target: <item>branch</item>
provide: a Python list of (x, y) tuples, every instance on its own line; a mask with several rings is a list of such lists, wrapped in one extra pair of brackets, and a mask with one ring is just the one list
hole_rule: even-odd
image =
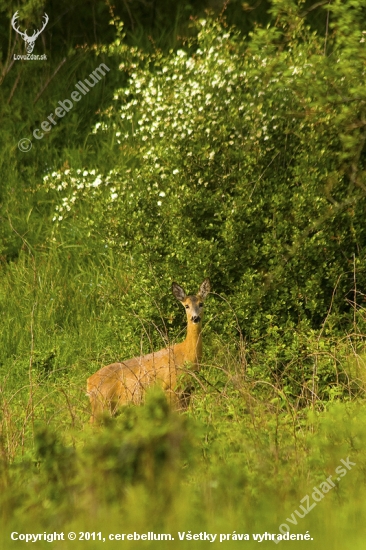
[(45, 90), (53, 79), (62, 66), (66, 61), (66, 56), (60, 63), (52, 75), (48, 80), (44, 86), (40, 91), (36, 97), (33, 102), (33, 106), (36, 103)]
[(300, 14), (298, 15), (302, 18), (306, 17), (308, 14), (309, 13), (314, 10), (321, 6), (329, 4), (331, 2), (328, 0), (324, 0), (319, 2), (318, 2), (309, 7), (309, 8)]

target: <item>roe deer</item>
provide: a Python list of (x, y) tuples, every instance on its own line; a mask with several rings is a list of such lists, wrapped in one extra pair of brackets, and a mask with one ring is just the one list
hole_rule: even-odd
[(196, 295), (187, 295), (181, 286), (173, 281), (172, 290), (174, 297), (181, 301), (186, 310), (187, 320), (187, 336), (183, 342), (143, 356), (137, 357), (121, 362), (111, 364), (100, 369), (87, 380), (87, 394), (90, 398), (92, 414), (90, 421), (92, 422), (105, 411), (109, 411), (112, 415), (120, 405), (131, 403), (136, 404), (141, 403), (146, 388), (154, 384), (159, 384), (168, 395), (168, 399), (172, 405), (180, 400), (175, 391), (180, 372), (184, 373), (184, 368), (187, 363), (191, 366), (192, 370), (198, 371), (202, 353), (202, 337), (201, 333), (204, 302), (210, 291), (210, 282), (207, 277), (201, 285)]

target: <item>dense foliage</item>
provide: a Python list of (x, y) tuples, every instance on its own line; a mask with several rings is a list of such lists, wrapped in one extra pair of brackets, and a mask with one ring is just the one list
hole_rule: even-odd
[[(354, 31), (345, 44), (341, 28), (328, 43), (329, 55), (324, 56), (324, 39), (309, 31), (300, 19), (295, 29), (287, 23), (254, 34), (250, 42), (212, 22), (201, 21), (202, 29), (187, 53), (180, 49), (176, 54), (149, 56), (132, 72), (132, 60), (124, 61), (119, 68), (130, 73), (129, 86), (115, 92), (113, 109), (108, 109), (105, 121), (96, 123), (95, 132), (114, 132), (120, 151), (115, 161), (116, 168), (109, 174), (90, 177), (88, 171), (77, 174), (69, 170), (45, 176), (46, 185), (59, 191), (62, 198), (56, 208), (56, 222), (77, 215), (77, 201), (90, 201), (86, 222), (118, 253), (136, 257), (136, 262), (153, 263), (155, 275), (171, 274), (176, 277), (208, 272), (213, 279), (217, 291), (234, 295), (244, 333), (259, 336), (269, 315), (281, 325), (309, 320), (311, 326), (318, 327), (325, 317), (333, 290), (341, 276), (333, 306), (336, 314), (350, 309), (346, 299), (353, 290), (355, 268), (361, 287), (364, 283), (363, 261), (365, 253), (363, 147), (362, 121), (365, 92), (363, 87), (365, 51), (358, 16), (356, 9), (351, 24)], [(125, 57), (126, 47), (114, 45), (111, 51)], [(337, 17), (344, 18), (342, 9)]]
[[(42, 185), (59, 196), (53, 220), (63, 234), (79, 225), (128, 263), (128, 272), (137, 273), (140, 280), (129, 292), (129, 299), (150, 309), (150, 295), (145, 305), (141, 289), (156, 287), (155, 279), (198, 282), (203, 273), (211, 275), (216, 293), (229, 296), (241, 334), (261, 349), (273, 346), (273, 332), (277, 350), (280, 337), (291, 347), (291, 361), (304, 345), (298, 342), (298, 332), (320, 328), (332, 303), (327, 329), (344, 330), (364, 296), (355, 290), (365, 286), (365, 192), (362, 118), (365, 98), (363, 83), (365, 51), (359, 10), (354, 10), (346, 28), (343, 22), (349, 8), (336, 3), (332, 9), (332, 33), (325, 42), (299, 17), (281, 14), (278, 25), (253, 33), (249, 41), (217, 22), (200, 20), (198, 37), (177, 53), (146, 55), (130, 50), (119, 38), (107, 52), (121, 57), (120, 69), (129, 75), (128, 86), (115, 91), (113, 108), (107, 108), (103, 119), (96, 124), (93, 133), (116, 141), (115, 167), (107, 173), (69, 168), (46, 175)], [(231, 311), (222, 313), (222, 302), (210, 309), (218, 316), (212, 327), (226, 334), (233, 322)]]
[[(177, 2), (174, 31), (161, 33), (165, 2), (156, 6), (156, 19), (145, 18), (151, 4), (141, 2), (129, 19), (129, 1), (114, 8), (97, 1), (85, 21), (75, 22), (75, 33), (63, 37), (56, 26), (54, 39), (66, 56), (61, 57), (52, 45), (53, 58), (43, 65), (14, 64), (6, 54), (1, 60), (0, 115), (0, 301), (2, 328), (0, 335), (1, 473), (0, 479), (2, 519), (7, 530), (36, 523), (42, 529), (101, 530), (92, 526), (107, 517), (111, 528), (121, 531), (119, 517), (124, 516), (126, 530), (276, 531), (311, 488), (325, 480), (348, 455), (357, 465), (313, 514), (296, 527), (302, 532), (310, 528), (319, 543), (331, 536), (332, 548), (363, 545), (362, 532), (350, 535), (346, 526), (356, 523), (355, 503), (364, 509), (365, 369), (365, 107), (366, 18), (364, 1), (354, 0), (312, 3), (274, 0), (268, 10), (253, 11), (251, 19), (232, 27), (233, 14), (246, 14), (250, 5), (233, 1), (226, 14), (213, 15)], [(183, 337), (183, 311), (169, 291), (173, 279), (194, 293), (205, 276), (210, 276), (213, 291), (205, 305), (203, 364), (189, 410), (179, 416), (169, 410), (162, 395), (152, 393), (144, 407), (127, 409), (100, 429), (89, 430), (85, 379), (103, 364), (160, 348)], [(28, 137), (82, 79), (104, 64), (111, 70), (58, 124), (26, 153), (17, 148), (18, 139)], [(31, 1), (22, 7), (31, 21), (51, 4)], [(10, 21), (14, 4), (3, 1), (0, 8)], [(101, 39), (98, 25), (110, 19), (112, 23)], [(10, 40), (4, 51), (20, 48), (21, 43)]]

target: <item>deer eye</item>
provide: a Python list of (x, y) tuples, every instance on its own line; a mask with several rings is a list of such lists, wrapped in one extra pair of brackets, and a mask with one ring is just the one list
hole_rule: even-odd
[(199, 303), (199, 307), (203, 307), (205, 305), (202, 303), (203, 302)]
[(187, 309), (189, 309), (189, 305), (188, 304), (184, 307)]

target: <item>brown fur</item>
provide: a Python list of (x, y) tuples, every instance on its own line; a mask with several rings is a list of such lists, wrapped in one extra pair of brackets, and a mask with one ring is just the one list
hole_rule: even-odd
[(198, 371), (202, 353), (202, 333), (203, 303), (210, 291), (210, 280), (206, 278), (201, 285), (198, 294), (187, 296), (182, 288), (176, 283), (172, 283), (172, 291), (174, 295), (185, 307), (187, 316), (187, 336), (183, 342), (146, 355), (111, 364), (100, 369), (87, 379), (87, 393), (90, 399), (92, 412), (91, 423), (106, 410), (113, 414), (118, 407), (129, 403), (140, 404), (143, 398), (146, 388), (152, 385), (157, 384), (161, 386), (167, 394), (171, 405), (179, 402), (179, 396), (176, 392), (177, 380), (187, 363), (194, 370)]

